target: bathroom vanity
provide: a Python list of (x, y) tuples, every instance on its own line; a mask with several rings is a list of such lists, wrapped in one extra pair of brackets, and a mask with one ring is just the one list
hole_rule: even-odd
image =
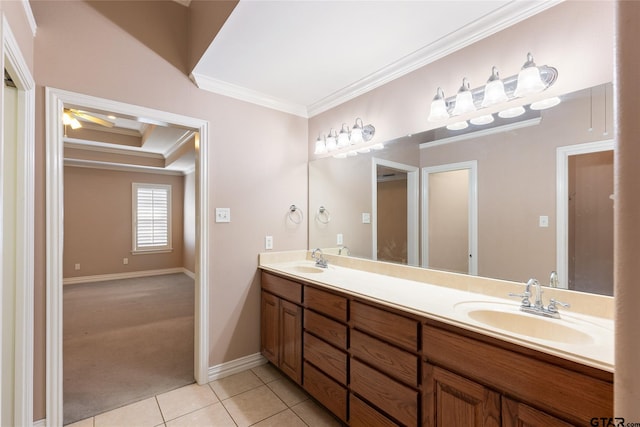
[[(519, 300), (505, 299), (509, 291), (522, 291), (520, 284), (478, 278), (340, 257), (329, 257), (329, 268), (321, 269), (299, 254), (288, 253), (281, 256), (261, 254), (261, 352), (270, 361), (346, 424), (353, 426), (552, 426), (589, 425), (592, 418), (613, 416), (613, 322), (605, 317), (562, 311), (562, 319), (544, 319), (518, 312)], [(573, 293), (548, 289), (549, 296), (567, 299)], [(482, 292), (469, 291), (479, 285), (473, 280), (483, 280)]]

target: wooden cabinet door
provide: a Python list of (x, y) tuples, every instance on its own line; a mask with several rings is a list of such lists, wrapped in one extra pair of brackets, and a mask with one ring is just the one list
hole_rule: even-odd
[(570, 427), (572, 425), (541, 411), (519, 402), (503, 397), (502, 400), (502, 422), (504, 427)]
[(425, 364), (424, 381), (424, 409), (425, 425), (432, 427), (466, 426), (471, 427), (499, 427), (501, 423), (500, 398), (499, 394), (479, 384), (432, 365)]
[(280, 300), (280, 350), (279, 365), (280, 369), (297, 383), (301, 383), (302, 363), (302, 308), (285, 300)]
[(275, 365), (279, 366), (279, 313), (280, 309), (279, 298), (269, 293), (263, 291), (261, 294), (261, 351), (262, 355)]

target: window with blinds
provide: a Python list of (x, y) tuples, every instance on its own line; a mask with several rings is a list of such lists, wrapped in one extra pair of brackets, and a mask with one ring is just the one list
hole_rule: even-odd
[(133, 252), (165, 251), (171, 250), (171, 185), (133, 183)]

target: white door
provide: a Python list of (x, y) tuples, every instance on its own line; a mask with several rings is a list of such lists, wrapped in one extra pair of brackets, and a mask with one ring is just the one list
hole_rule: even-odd
[(477, 241), (477, 163), (473, 161), (422, 168), (423, 197), (422, 266), (429, 268), (476, 275), (478, 270)]

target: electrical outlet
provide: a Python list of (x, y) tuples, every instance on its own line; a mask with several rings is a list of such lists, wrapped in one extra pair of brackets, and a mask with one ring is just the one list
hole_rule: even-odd
[(76, 263), (74, 267), (76, 271), (77, 270), (80, 270), (80, 264), (78, 263)]
[(268, 250), (272, 250), (273, 248), (273, 237), (271, 236), (265, 236), (265, 249)]
[(343, 243), (343, 234), (339, 233), (338, 232), (336, 242), (338, 245), (342, 245)]
[(123, 263), (124, 265), (128, 265), (129, 261), (129, 259), (125, 257), (124, 259), (123, 257)]
[(215, 222), (219, 223), (230, 222), (230, 208), (216, 208), (215, 213)]

